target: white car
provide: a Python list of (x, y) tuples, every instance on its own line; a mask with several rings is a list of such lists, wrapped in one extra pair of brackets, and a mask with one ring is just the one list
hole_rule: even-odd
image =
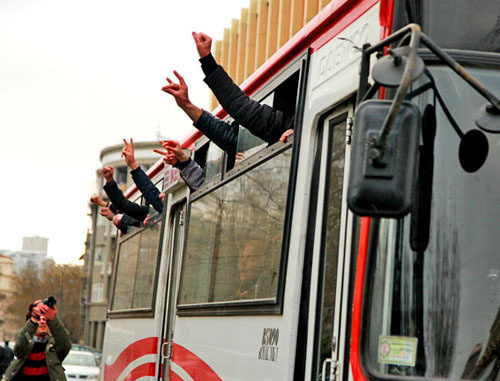
[(65, 369), (65, 373), (68, 381), (71, 380), (75, 380), (98, 381), (99, 377), (100, 370), (97, 365), (96, 360), (94, 356), (91, 352), (79, 351), (71, 350), (67, 356), (64, 360), (62, 364)]

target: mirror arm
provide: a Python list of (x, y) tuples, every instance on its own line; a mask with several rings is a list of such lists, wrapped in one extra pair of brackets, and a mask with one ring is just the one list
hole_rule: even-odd
[(431, 40), (431, 39), (423, 33), (421, 35), (422, 43), (426, 46), (447, 65), (468, 83), (472, 87), (487, 100), (491, 105), (489, 112), (493, 112), (500, 113), (500, 100), (483, 85), (480, 81), (475, 78), (463, 67)]
[(389, 133), (393, 126), (396, 118), (410, 86), (413, 78), (413, 72), (416, 66), (416, 59), (418, 50), (420, 43), (421, 29), (419, 25), (415, 24), (410, 24), (395, 34), (398, 35), (403, 29), (411, 29), (411, 37), (409, 46), (410, 51), (407, 64), (404, 71), (402, 79), (388, 113), (385, 119), (379, 136), (377, 140), (371, 143), (370, 156), (377, 163), (383, 156)]

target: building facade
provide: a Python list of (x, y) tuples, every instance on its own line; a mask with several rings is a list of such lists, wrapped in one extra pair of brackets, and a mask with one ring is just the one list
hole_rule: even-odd
[[(12, 280), (14, 276), (14, 260), (8, 256), (0, 254), (0, 311), (7, 311), (7, 305), (9, 297), (12, 295)], [(14, 340), (16, 333), (16, 328), (6, 319), (4, 313), (0, 317), (0, 340)]]

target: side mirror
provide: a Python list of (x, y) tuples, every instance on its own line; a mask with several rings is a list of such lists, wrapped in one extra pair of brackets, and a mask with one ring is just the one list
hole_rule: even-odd
[(380, 134), (384, 121), (388, 114), (392, 101), (384, 100), (368, 100), (360, 104), (356, 114), (355, 119), (348, 192), (348, 206), (356, 214), (362, 216), (397, 218), (404, 216), (409, 212), (413, 201), (413, 196), (417, 174), (418, 153), (421, 119), (420, 112), (415, 105), (407, 101), (403, 102), (390, 131), (381, 157), (374, 159), (371, 152)]

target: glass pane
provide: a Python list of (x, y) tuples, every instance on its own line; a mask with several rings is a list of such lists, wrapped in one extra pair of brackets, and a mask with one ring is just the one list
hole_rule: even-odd
[(276, 295), (287, 193), (291, 154), (290, 149), (271, 159), (191, 204), (189, 237), (183, 263), (179, 304), (187, 304), (252, 299), (274, 298)]
[(337, 271), (339, 244), (340, 223), (345, 151), (345, 142), (346, 124), (344, 123), (333, 126), (333, 137), (330, 150), (332, 155), (330, 164), (329, 185), (327, 197), (327, 218), (326, 241), (324, 257), (323, 292), (323, 296), (320, 325), (319, 360), (317, 367), (318, 378), (320, 378), (322, 364), (324, 360), (331, 357), (332, 353), (333, 319), (334, 319), (335, 297), (337, 278)]
[(132, 305), (133, 288), (134, 284), (133, 280), (134, 280), (139, 249), (140, 235), (136, 235), (120, 244), (120, 249), (116, 274), (115, 288), (113, 302), (113, 310), (129, 309)]
[(135, 285), (133, 304), (133, 308), (143, 308), (152, 307), (154, 288), (154, 284), (157, 265), (157, 260), (159, 248), (159, 236), (161, 224), (162, 223), (158, 222), (152, 226), (144, 230), (140, 234), (141, 238), (140, 243), (138, 262)]
[(223, 164), (224, 156), (224, 152), (212, 142), (210, 142), (209, 147), (207, 152), (206, 165), (206, 171), (205, 169), (206, 177), (206, 181), (211, 180), (222, 173)]
[[(498, 217), (500, 213), (500, 178), (498, 168), (500, 157), (500, 140), (498, 135), (485, 134), (490, 147), (486, 161), (476, 172), (468, 173), (462, 168), (458, 159), (460, 139), (438, 105), (436, 114), (437, 126), (434, 149), (432, 202), (429, 229), (429, 244), (424, 252), (411, 251), (410, 243), (410, 217), (397, 221), (382, 220), (379, 225), (377, 246), (375, 250), (368, 291), (369, 308), (365, 318), (369, 356), (366, 360), (371, 369), (399, 377), (408, 376), (454, 380), (463, 379), (497, 380), (500, 361), (500, 265), (498, 245)], [(434, 67), (432, 71), (441, 94), (463, 133), (476, 128), (474, 120), (477, 109), (486, 102), (448, 69)], [(500, 75), (494, 71), (476, 69), (470, 71), (495, 93), (500, 95)], [(393, 348), (406, 355), (398, 359), (394, 354)], [(431, 95), (421, 103), (432, 103)]]

